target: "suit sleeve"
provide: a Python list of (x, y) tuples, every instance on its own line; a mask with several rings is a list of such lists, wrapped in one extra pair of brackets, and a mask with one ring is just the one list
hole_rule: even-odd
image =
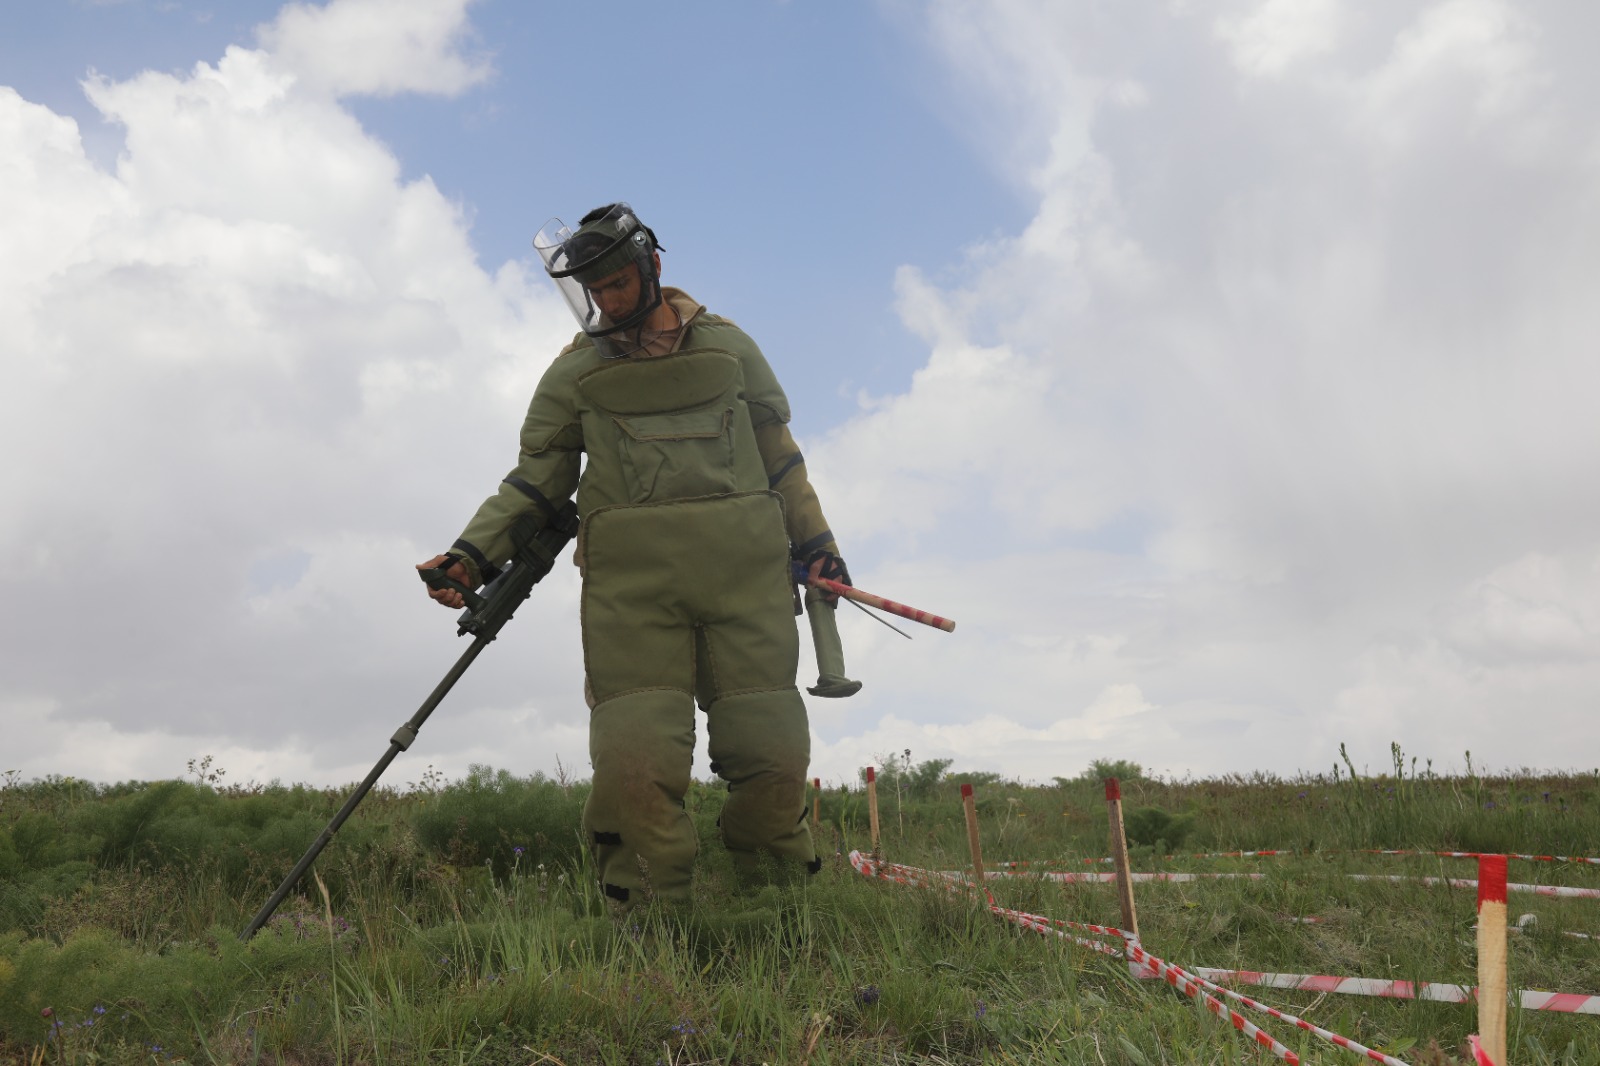
[(490, 497), (484, 501), (451, 549), (465, 558), (476, 584), (482, 582), (485, 571), (502, 566), (513, 555), (512, 529), (517, 520), (527, 515), (539, 529), (548, 523), (558, 507), (575, 491), (579, 477), (583, 441), (581, 426), (563, 370), (563, 360), (558, 358), (542, 379), (532, 399), (521, 431), (518, 462)]
[(756, 427), (756, 438), (768, 475), (770, 487), (783, 498), (788, 532), (794, 556), (803, 559), (819, 549), (839, 554), (839, 550), (821, 507), (818, 497), (807, 476), (803, 456), (786, 425), (780, 421)]
[(789, 403), (769, 364), (757, 346), (741, 332), (747, 344), (741, 355), (744, 366), (746, 397), (758, 446), (771, 487), (783, 498), (789, 537), (794, 555), (802, 559), (819, 549), (838, 554), (838, 548), (815, 491), (808, 479), (803, 456), (787, 426), (790, 416)]

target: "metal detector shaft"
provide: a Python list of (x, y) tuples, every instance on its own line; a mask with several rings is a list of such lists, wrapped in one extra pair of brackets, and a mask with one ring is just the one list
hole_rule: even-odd
[(418, 710), (394, 735), (386, 752), (356, 789), (240, 935), (240, 940), (247, 941), (269, 920), (277, 908), (291, 892), (347, 819), (368, 793), (398, 754), (408, 749), (429, 716), (493, 637), (486, 639), (480, 637), (467, 649)]
[[(558, 554), (578, 531), (576, 507), (569, 500), (554, 512), (546, 525), (537, 529), (522, 527), (512, 533), (517, 547), (511, 565), (487, 584), (481, 597), (472, 594), (471, 607), (460, 616), (458, 635), (473, 634), (473, 643), (459, 658), (413, 716), (394, 733), (388, 749), (241, 934), (241, 941), (248, 941), (265, 924), (395, 758), (413, 743), (423, 724), (480, 653), (491, 642), (536, 585), (549, 572)], [(446, 578), (440, 568), (422, 572), (423, 580), (434, 588), (446, 587), (470, 593)]]

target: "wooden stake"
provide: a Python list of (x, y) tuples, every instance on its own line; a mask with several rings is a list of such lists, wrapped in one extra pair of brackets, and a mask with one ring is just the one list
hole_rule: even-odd
[(820, 827), (820, 797), (821, 793), (820, 778), (813, 778), (813, 798), (812, 827), (814, 831)]
[(982, 860), (980, 839), (975, 809), (973, 786), (969, 783), (962, 783), (961, 791), (971, 854), (973, 875), (975, 882), (981, 889), (985, 884), (986, 876)]
[(1506, 1026), (1507, 980), (1507, 858), (1502, 855), (1483, 855), (1479, 857), (1477, 946), (1478, 956), (1478, 1028), (1481, 1047), (1497, 1066), (1507, 1066)]
[(875, 875), (882, 876), (882, 864), (880, 846), (880, 828), (874, 767), (868, 766), (866, 772), (871, 850)]
[(1110, 844), (1115, 865), (1123, 929), (1133, 934), (1136, 939), (1139, 935), (1122, 813), (1120, 787), (1117, 777), (1105, 778), (1105, 794), (1108, 806)]

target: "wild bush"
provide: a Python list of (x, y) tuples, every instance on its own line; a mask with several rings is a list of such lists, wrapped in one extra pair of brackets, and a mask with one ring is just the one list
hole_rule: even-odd
[(421, 843), (444, 862), (457, 867), (488, 865), (502, 877), (514, 866), (576, 866), (581, 860), (580, 816), (588, 791), (588, 784), (564, 785), (539, 774), (523, 778), (484, 766), (472, 766), (466, 778), (443, 789), (410, 815)]

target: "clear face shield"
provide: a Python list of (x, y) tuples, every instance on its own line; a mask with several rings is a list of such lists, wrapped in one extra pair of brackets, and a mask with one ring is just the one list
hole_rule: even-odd
[(534, 246), (549, 274), (585, 333), (594, 338), (611, 338), (614, 345), (626, 338), (621, 334), (636, 333), (662, 301), (654, 257), (656, 244), (649, 230), (641, 224), (627, 204), (615, 204), (599, 218), (591, 218), (573, 231), (558, 219), (550, 219), (534, 238)]

